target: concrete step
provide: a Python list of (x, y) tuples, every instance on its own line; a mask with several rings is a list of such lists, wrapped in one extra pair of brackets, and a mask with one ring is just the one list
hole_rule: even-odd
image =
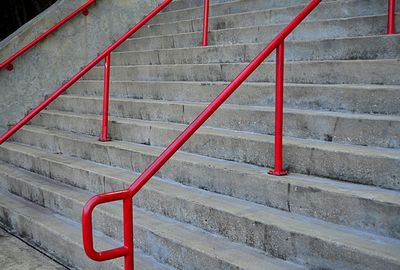
[[(383, 60), (341, 60), (319, 61), (299, 61), (285, 62), (285, 81), (293, 83), (341, 84), (375, 84), (396, 85), (400, 84), (400, 62), (397, 58), (392, 60), (387, 59)], [(231, 81), (245, 68), (247, 64), (241, 63), (228, 63), (226, 64), (193, 64), (171, 65), (149, 65), (127, 66), (111, 66), (111, 80), (170, 81)], [(259, 66), (247, 80), (249, 82), (271, 82), (275, 81), (275, 71), (276, 67), (275, 63), (264, 63)], [(84, 79), (93, 80), (101, 80), (104, 76), (104, 72), (103, 67), (95, 67), (84, 76)]]
[[(285, 61), (328, 60), (351, 60), (396, 59), (400, 53), (400, 35), (382, 35), (384, 36), (355, 37), (339, 39), (330, 39), (314, 41), (288, 41), (285, 45)], [(233, 63), (249, 62), (255, 58), (265, 47), (264, 43), (258, 44), (222, 45), (215, 46), (186, 48), (139, 51), (116, 52), (111, 55), (111, 63), (113, 66), (134, 65), (187, 64)], [(265, 60), (268, 61), (275, 61), (275, 52)]]
[[(207, 177), (194, 177), (189, 181), (183, 181), (178, 178), (171, 180), (191, 186), (276, 208), (293, 213), (321, 219), (326, 221), (349, 226), (389, 237), (400, 238), (399, 222), (400, 206), (400, 196), (398, 192), (362, 185), (341, 182), (309, 176), (293, 174), (285, 177), (274, 177), (266, 174), (264, 168), (223, 161), (219, 161), (210, 164), (211, 172), (217, 167), (219, 162), (224, 167), (219, 174), (212, 174)], [(126, 169), (108, 166), (64, 155), (50, 153), (42, 150), (24, 145), (12, 143), (6, 143), (0, 147), (0, 155), (4, 161), (19, 167), (51, 178), (57, 181), (98, 193), (125, 188), (139, 174)], [(149, 192), (158, 184), (162, 185), (165, 181), (156, 176), (143, 188)], [(232, 168), (228, 172), (226, 168)]]
[[(301, 217), (297, 215), (240, 200), (166, 182), (153, 183), (154, 190), (143, 189), (135, 200), (136, 204), (195, 225), (212, 232), (221, 234), (230, 239), (270, 252), (273, 256), (287, 260), (305, 264), (312, 268), (320, 268), (333, 267), (337, 269), (376, 269), (383, 264), (386, 269), (398, 269), (400, 260), (397, 255), (400, 251), (400, 241), (363, 232), (309, 218)], [(213, 256), (218, 257), (232, 268), (240, 266), (244, 269), (271, 269), (277, 264), (274, 269), (298, 269), (294, 266), (278, 260), (270, 258), (267, 255), (242, 245), (229, 242), (223, 238), (211, 235), (192, 226), (150, 213), (139, 208), (135, 208), (136, 239), (145, 251), (149, 245), (153, 251), (155, 244), (173, 240), (193, 248), (197, 246), (203, 250), (212, 250)], [(80, 209), (89, 197), (87, 193), (75, 188), (56, 183), (44, 177), (6, 165), (2, 167), (2, 186), (26, 198), (31, 199), (59, 213), (79, 219), (81, 213)], [(121, 218), (115, 215), (121, 206), (120, 204), (108, 204), (97, 210), (97, 227), (105, 233), (118, 239), (123, 237), (120, 228)], [(184, 264), (172, 262), (181, 259), (170, 255), (177, 253), (172, 246), (168, 246), (169, 263), (179, 268)], [(202, 260), (202, 269), (226, 269), (221, 262), (209, 265), (207, 260)], [(148, 234), (165, 239), (150, 241)], [(229, 246), (229, 252), (224, 261), (221, 257)], [(240, 261), (242, 265), (235, 265), (235, 258)], [(268, 262), (273, 267), (265, 267)], [(161, 246), (160, 250), (166, 248)]]
[[(121, 260), (99, 263), (93, 261), (84, 255), (81, 233), (81, 225), (77, 222), (61, 216), (50, 210), (11, 194), (0, 188), (0, 224), (13, 232), (38, 249), (59, 261), (70, 269), (97, 270), (123, 269)], [(162, 265), (143, 253), (141, 250), (135, 249), (135, 266), (137, 269), (156, 270), (172, 270), (172, 268)], [(120, 246), (122, 245), (99, 232), (94, 232), (96, 248), (105, 250)], [(24, 195), (32, 194), (33, 190), (25, 190)], [(36, 194), (36, 200), (44, 199), (40, 194)], [(14, 190), (13, 193), (17, 193), (22, 190)], [(18, 169), (13, 171), (18, 174)], [(32, 196), (31, 200), (35, 200)]]
[[(203, 6), (204, 2), (204, 1), (197, 0), (193, 0), (185, 1), (177, 0), (179, 1), (174, 1), (169, 4), (161, 13), (175, 11), (188, 8), (197, 7)], [(236, 1), (234, 0), (215, 0), (212, 4), (214, 5), (226, 3), (230, 3)]]
[[(135, 244), (148, 253), (152, 254), (158, 260), (181, 269), (283, 269), (305, 269), (302, 267), (274, 258), (259, 250), (235, 243), (219, 236), (214, 235), (190, 225), (178, 222), (135, 207), (134, 211), (135, 237)], [(35, 202), (58, 213), (79, 221), (84, 203), (93, 195), (83, 190), (58, 183), (39, 175), (20, 170), (16, 171), (16, 167), (4, 164), (1, 178), (3, 187), (27, 199)], [(121, 203), (114, 203), (101, 206), (94, 213), (95, 227), (114, 238), (121, 240), (123, 236), (122, 223), (120, 214)]]
[[(240, 13), (228, 14), (228, 13), (218, 16), (213, 16), (209, 18), (209, 30), (217, 30), (231, 28), (247, 27), (257, 25), (286, 24), (292, 20), (304, 9), (305, 4), (270, 9), (258, 9)], [(385, 14), (388, 10), (386, 5), (376, 1), (354, 0), (348, 1), (340, 1), (322, 2), (306, 19), (306, 21), (331, 19), (381, 14)], [(181, 20), (173, 22), (169, 20), (165, 21), (159, 20), (155, 23), (152, 21), (144, 28), (135, 33), (133, 37), (139, 37), (194, 32), (198, 32), (203, 30), (203, 15), (187, 20)]]
[[(377, 186), (398, 190), (400, 186), (399, 176), (392, 172), (397, 172), (400, 161), (399, 150), (344, 145), (333, 143), (326, 143), (318, 141), (297, 139), (285, 137), (284, 142), (284, 164), (290, 171), (295, 172), (325, 177), (351, 182)], [(36, 126), (26, 126), (13, 136), (14, 141), (42, 148), (54, 152), (59, 152), (106, 164), (112, 164), (119, 167), (133, 169), (132, 164), (138, 165), (145, 156), (147, 162), (143, 166), (147, 167), (161, 152), (165, 148), (160, 147), (117, 141), (106, 143), (98, 142), (98, 137), (77, 134), (64, 131), (54, 130)], [(242, 133), (226, 130), (209, 128), (204, 136), (198, 135), (194, 137), (199, 139), (191, 141), (205, 141), (204, 144), (193, 144), (193, 148), (197, 147), (197, 152), (208, 156), (245, 162), (262, 166), (273, 166), (273, 154), (274, 142), (272, 136)], [(226, 145), (223, 153), (214, 147), (218, 145)], [(169, 134), (156, 134), (165, 137)], [(245, 150), (236, 152), (236, 148)]]
[[(400, 148), (400, 116), (357, 114), (316, 111), (311, 111), (292, 109), (286, 109), (284, 116), (284, 135), (298, 138), (319, 140), (338, 143), (389, 148)], [(112, 99), (110, 105), (110, 115), (119, 117), (161, 121), (189, 124), (206, 107), (206, 103), (191, 103), (143, 100), (121, 99)], [(52, 109), (73, 112), (69, 113), (57, 111), (42, 112), (33, 122), (35, 124), (64, 129), (69, 129), (75, 122), (80, 120), (84, 124), (79, 124), (76, 128), (84, 127), (86, 122), (92, 121), (92, 127), (88, 130), (98, 131), (97, 124), (101, 121), (102, 107), (102, 98), (71, 96), (66, 96), (52, 105)], [(275, 112), (274, 107), (237, 105), (228, 104), (221, 107), (206, 124), (206, 126), (272, 135), (275, 131)], [(125, 125), (137, 126), (136, 129), (143, 125), (127, 119), (112, 118), (113, 130), (116, 134), (120, 134)], [(87, 116), (80, 116), (83, 114), (92, 114)], [(128, 138), (120, 138), (124, 141)]]
[[(381, 15), (367, 16), (337, 19), (333, 19), (303, 22), (296, 30), (287, 37), (286, 41), (295, 40), (317, 40), (361, 36), (382, 35), (386, 33), (387, 29), (387, 13)], [(262, 42), (266, 43), (272, 40), (287, 24), (267, 25), (257, 25), (249, 27), (245, 27), (217, 30), (211, 30), (209, 33), (209, 45), (261, 43)], [(201, 46), (202, 31), (198, 32), (184, 33), (132, 38), (124, 42), (118, 49), (118, 51), (134, 51), (154, 49), (161, 49)], [(400, 23), (399, 16), (396, 16), (396, 24)]]
[[(231, 12), (235, 10), (245, 11), (246, 10), (253, 10), (261, 8), (269, 8), (290, 6), (290, 5), (306, 3), (306, 0), (292, 0), (270, 1), (266, 2), (261, 0), (255, 0), (251, 1), (247, 0), (217, 0), (210, 3), (210, 13), (213, 14), (220, 12), (224, 13)], [(167, 17), (171, 15), (165, 15), (163, 14), (188, 12), (191, 13), (192, 9), (199, 9), (203, 10), (204, 0), (191, 0), (187, 1), (177, 0), (179, 1), (174, 1), (164, 9), (160, 15), (167, 16)]]
[[(280, 15), (285, 16), (285, 10), (301, 5), (305, 6), (310, 1), (295, 0), (297, 1), (264, 1), (260, 0), (254, 1), (247, 1), (249, 0), (242, 1), (231, 1), (217, 4), (212, 2), (210, 4), (210, 16), (211, 18), (230, 14), (231, 15), (259, 10), (274, 9), (281, 9)], [(153, 24), (182, 21), (182, 20), (201, 19), (203, 16), (203, 2), (198, 5), (179, 10), (163, 12), (157, 15), (150, 23)], [(332, 2), (333, 5), (336, 2), (342, 3), (344, 7), (349, 7), (345, 14), (353, 14), (357, 11), (359, 15), (370, 15), (372, 10), (384, 10), (384, 14), (387, 10), (387, 2), (382, 3), (372, 0), (364, 0), (358, 1), (359, 5), (358, 6), (356, 1), (343, 0), (337, 1), (324, 0), (320, 5), (320, 6), (327, 5), (327, 2)], [(308, 16), (314, 16), (317, 12), (323, 12), (319, 6), (318, 8)], [(397, 6), (396, 11), (400, 10)]]
[[(382, 85), (335, 85), (313, 84), (297, 84), (285, 83), (285, 96), (284, 98), (285, 108), (350, 112), (357, 113), (391, 114), (400, 115), (400, 87), (396, 86)], [(148, 99), (184, 102), (209, 102), (221, 92), (223, 88), (227, 86), (226, 82), (151, 81), (111, 81), (110, 92), (111, 97), (118, 98)], [(275, 83), (245, 83), (225, 102), (229, 104), (264, 106), (275, 106)], [(70, 95), (93, 96), (103, 96), (104, 85), (102, 80), (93, 81), (87, 80), (80, 80), (69, 89), (65, 94)]]

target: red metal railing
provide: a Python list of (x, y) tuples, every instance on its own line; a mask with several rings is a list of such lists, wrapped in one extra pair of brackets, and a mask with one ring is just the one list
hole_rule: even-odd
[(209, 12), (209, 0), (204, 0), (204, 8), (203, 25), (203, 31), (202, 46), (207, 46), (208, 44), (208, 30)]
[[(133, 183), (129, 188), (125, 190), (101, 194), (90, 199), (84, 207), (82, 215), (82, 226), (84, 247), (88, 256), (94, 260), (103, 261), (121, 257), (125, 257), (125, 270), (133, 270), (134, 249), (133, 244), (133, 211), (132, 198), (204, 123), (226, 100), (259, 66), (276, 48), (276, 97), (275, 142), (275, 160), (274, 169), (268, 172), (274, 175), (284, 175), (288, 172), (282, 169), (282, 159), (283, 100), (284, 68), (284, 40), (319, 4), (323, 0), (311, 0), (309, 4), (300, 12), (298, 16), (285, 27), (253, 60), (203, 111), (166, 149)], [(103, 115), (101, 141), (108, 141), (108, 113), (111, 52), (113, 51), (169, 4), (173, 0), (166, 0), (157, 7), (119, 39), (86, 66), (8, 131), (0, 137), (0, 145), (5, 141), (77, 81), (102, 60), (105, 59), (104, 66), (104, 86)], [(123, 200), (124, 228), (124, 246), (111, 250), (99, 252), (95, 251), (93, 243), (92, 213), (95, 207), (100, 204)], [(209, 0), (204, 1), (204, 17), (202, 46), (207, 46), (208, 32)], [(395, 0), (389, 0), (388, 34), (394, 33)], [(79, 11), (73, 16), (82, 11), (86, 14), (87, 9), (78, 9)], [(87, 4), (91, 4), (96, 0), (91, 0)]]
[[(128, 189), (124, 190), (96, 195), (88, 201), (83, 210), (82, 217), (84, 247), (88, 256), (93, 259), (99, 261), (103, 261), (113, 259), (120, 257), (125, 257), (125, 270), (133, 270), (133, 213), (132, 198), (180, 148), (228, 98), (259, 66), (276, 48), (277, 50), (277, 81), (276, 85), (277, 97), (277, 132), (282, 131), (283, 79), (284, 43), (285, 39), (308, 15), (313, 10), (317, 7), (322, 0), (312, 0), (299, 15), (282, 30), (266, 47), (204, 110), (162, 153), (132, 184)], [(120, 200), (123, 200), (124, 230), (124, 246), (111, 250), (99, 252), (95, 251), (93, 244), (92, 217), (93, 211), (97, 205)], [(280, 167), (276, 167), (271, 173), (278, 175), (286, 174), (281, 167), (281, 162)]]
[(14, 60), (27, 51), (56, 30), (69, 21), (77, 15), (82, 12), (83, 15), (87, 16), (89, 13), (88, 7), (93, 4), (96, 0), (89, 0), (83, 5), (77, 9), (62, 20), (36, 38), (28, 44), (22, 48), (9, 58), (1, 63), (0, 66), (0, 70), (6, 67), (9, 71), (13, 70), (14, 67), (12, 63)]
[(395, 34), (395, 0), (388, 0), (388, 29), (387, 34)]

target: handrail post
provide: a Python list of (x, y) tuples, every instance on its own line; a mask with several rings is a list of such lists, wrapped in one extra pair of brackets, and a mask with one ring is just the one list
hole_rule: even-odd
[(124, 258), (125, 264), (125, 270), (134, 270), (134, 250), (133, 229), (133, 208), (132, 197), (127, 197), (129, 198), (124, 199), (123, 203), (124, 219), (124, 245), (127, 249), (128, 250), (127, 254)]
[(204, 0), (204, 9), (203, 26), (203, 31), (202, 46), (207, 46), (208, 44), (208, 30), (209, 12), (209, 0)]
[(103, 112), (102, 127), (102, 131), (100, 141), (104, 142), (112, 140), (108, 137), (108, 131), (109, 103), (109, 95), (110, 75), (110, 70), (111, 58), (110, 54), (105, 55), (104, 68), (104, 84), (103, 105)]
[(273, 175), (280, 176), (287, 175), (288, 171), (282, 169), (283, 163), (283, 149), (282, 151), (283, 145), (282, 141), (283, 131), (283, 103), (284, 81), (284, 40), (278, 46), (276, 50), (276, 96), (275, 107), (276, 105), (275, 114), (275, 136), (274, 169), (269, 171), (268, 173)]
[(388, 0), (388, 29), (387, 34), (392, 35), (390, 34), (395, 34), (395, 0)]

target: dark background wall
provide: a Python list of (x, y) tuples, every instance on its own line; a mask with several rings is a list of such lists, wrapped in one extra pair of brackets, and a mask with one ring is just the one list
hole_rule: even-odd
[(21, 26), (33, 18), (51, 5), (57, 1), (55, 0), (0, 0), (0, 40), (4, 39), (11, 34)]

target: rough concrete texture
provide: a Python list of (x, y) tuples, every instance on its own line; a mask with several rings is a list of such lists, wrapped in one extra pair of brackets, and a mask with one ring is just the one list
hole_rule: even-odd
[[(14, 71), (10, 72), (5, 69), (0, 71), (0, 93), (2, 97), (0, 111), (1, 116), (0, 123), (0, 133), (4, 132), (8, 125), (15, 123), (20, 119), (30, 110), (35, 107), (47, 96), (53, 92), (80, 69), (129, 29), (161, 1), (157, 0), (146, 1), (134, 0), (127, 0), (109, 1), (99, 0), (90, 7), (90, 12), (89, 16), (78, 15), (53, 34), (49, 36), (42, 42), (17, 59), (13, 63), (15, 67)], [(0, 43), (0, 61), (4, 60), (46, 30), (83, 4), (86, 0), (73, 1), (59, 0), (55, 4), (11, 35)]]
[[(400, 116), (360, 114), (356, 116), (348, 113), (324, 112), (307, 111), (303, 110), (287, 109), (285, 113), (284, 135), (294, 137), (306, 139), (316, 139), (325, 141), (367, 146), (374, 146), (396, 148), (400, 148), (400, 139), (397, 134), (400, 129)], [(207, 103), (189, 103), (143, 100), (136, 102), (126, 99), (114, 99), (113, 104), (110, 108), (110, 115), (122, 117), (156, 121), (165, 121), (179, 123), (190, 123), (205, 107)], [(230, 105), (225, 105), (207, 122), (207, 126), (274, 135), (274, 108), (265, 106)], [(89, 99), (70, 95), (61, 98), (50, 107), (57, 110), (45, 112), (32, 121), (41, 125), (47, 125), (54, 128), (65, 129), (60, 125), (68, 125), (70, 131), (83, 132), (81, 129), (72, 127), (73, 123), (77, 124), (80, 119), (86, 122), (81, 122), (80, 127), (86, 127), (90, 130), (101, 127), (94, 123), (92, 127), (88, 127), (87, 120), (101, 119), (95, 115), (82, 118), (79, 114), (101, 114), (102, 108), (102, 99), (98, 98)], [(117, 118), (113, 120), (112, 127), (122, 121), (125, 128), (134, 123)], [(60, 110), (76, 112), (72, 114), (59, 113)], [(174, 130), (183, 129), (173, 125), (169, 125)], [(129, 138), (117, 138), (129, 141)], [(89, 103), (93, 106), (83, 106)], [(158, 127), (163, 124), (154, 124)], [(168, 128), (167, 124), (162, 126)], [(122, 132), (115, 130), (118, 134)], [(376, 127), (371, 130), (371, 126)], [(161, 113), (168, 112), (168, 114)]]
[[(135, 242), (139, 269), (280, 269), (363, 270), (400, 269), (400, 180), (399, 176), (400, 158), (399, 34), (386, 36), (387, 2), (368, 0), (339, 0), (323, 2), (285, 42), (284, 166), (291, 173), (285, 177), (270, 176), (267, 172), (274, 164), (275, 55), (271, 55), (249, 79), (155, 175), (134, 198)], [(211, 2), (210, 47), (200, 47), (203, 0), (177, 0), (112, 54), (109, 134), (111, 142), (100, 142), (103, 86), (103, 68), (100, 64), (22, 129), (8, 142), (0, 146), (0, 222), (67, 265), (83, 270), (122, 269), (120, 264), (92, 262), (83, 255), (79, 223), (83, 205), (94, 194), (127, 188), (187, 125), (245, 66), (309, 0), (216, 0)], [(99, 206), (94, 213), (95, 241), (100, 247), (121, 246), (122, 234), (121, 202)]]
[[(189, 167), (194, 172), (190, 178), (191, 182), (186, 182), (184, 178), (180, 178), (175, 181), (196, 187), (204, 187), (208, 190), (242, 199), (293, 212), (319, 218), (339, 224), (344, 224), (399, 238), (398, 231), (399, 222), (398, 218), (400, 201), (395, 192), (365, 186), (361, 188), (353, 184), (348, 184), (321, 178), (292, 175), (287, 178), (275, 178), (266, 174), (264, 168), (220, 161), (218, 165), (214, 159), (197, 159), (184, 155), (181, 160), (186, 160), (186, 164), (179, 160), (173, 160), (172, 163), (181, 162), (182, 167)], [(4, 161), (15, 164), (19, 167), (36, 172), (59, 181), (98, 193), (125, 188), (135, 177), (130, 170), (114, 168), (79, 159), (51, 153), (21, 145), (13, 144), (8, 144), (0, 148)], [(201, 167), (209, 172), (209, 178), (200, 177), (203, 173)], [(174, 177), (167, 171), (162, 171), (163, 177)], [(199, 171), (199, 175), (195, 176), (195, 171)], [(342, 201), (339, 208), (337, 201)], [(252, 186), (258, 186), (257, 190), (252, 188)], [(197, 165), (188, 165), (197, 162)]]
[(3, 270), (21, 270), (25, 269), (34, 270), (67, 270), (67, 268), (57, 263), (41, 253), (33, 249), (25, 243), (13, 236), (7, 232), (0, 228), (0, 263)]
[[(287, 37), (286, 41), (295, 40), (312, 40), (360, 36), (373, 35), (378, 35), (386, 32), (387, 24), (387, 18), (383, 15), (372, 15), (374, 16), (357, 17), (303, 22), (299, 27)], [(211, 30), (209, 34), (209, 45), (226, 44), (235, 44), (261, 42), (267, 43), (273, 39), (278, 32), (284, 28), (287, 24), (279, 24), (277, 25), (264, 25), (227, 29), (215, 30)], [(176, 48), (199, 46), (199, 36), (203, 32), (190, 32), (184, 33), (146, 37), (138, 37), (129, 39), (119, 47), (118, 51)], [(397, 15), (396, 21), (398, 24), (400, 20)]]
[[(173, 187), (160, 183), (153, 190), (158, 193), (148, 198), (148, 189), (144, 189), (136, 199), (135, 204), (146, 208), (146, 204), (152, 205), (150, 209), (198, 226), (208, 231), (217, 232), (235, 241), (244, 242), (250, 245), (269, 252), (279, 258), (297, 261), (296, 257), (301, 253), (310, 266), (321, 266), (321, 258), (327, 266), (343, 269), (376, 269), (380, 264), (390, 269), (397, 269), (399, 262), (397, 256), (399, 249), (399, 241), (368, 234), (355, 234), (342, 227), (309, 219), (297, 217), (287, 213), (224, 197), (213, 195), (212, 200), (207, 193), (176, 186), (175, 191)], [(135, 237), (139, 244), (145, 251), (154, 252), (155, 257), (178, 268), (185, 268), (184, 265), (195, 265), (195, 260), (204, 257), (196, 268), (219, 269), (233, 269), (238, 266), (247, 269), (259, 269), (269, 264), (276, 267), (280, 263), (289, 270), (290, 266), (278, 260), (270, 258), (257, 251), (224, 241), (188, 225), (155, 215), (141, 209), (135, 209)], [(80, 209), (89, 196), (79, 190), (54, 183), (41, 177), (13, 169), (8, 170), (3, 168), (6, 178), (1, 177), (2, 181), (8, 181), (3, 186), (22, 196), (76, 220), (80, 218)], [(120, 218), (114, 214), (121, 207), (117, 204), (109, 204), (96, 213), (97, 228), (109, 235), (121, 240)], [(171, 251), (175, 253), (177, 249), (186, 249), (187, 251), (172, 257)], [(222, 247), (231, 251), (227, 255)], [(313, 241), (315, 245), (309, 246), (309, 241)], [(239, 259), (235, 253), (241, 254)], [(274, 234), (267, 233), (274, 230)], [(183, 259), (182, 254), (187, 254)]]
[[(378, 114), (389, 114), (400, 115), (400, 96), (396, 94), (399, 90), (399, 86), (371, 85), (340, 85), (308, 84), (297, 84), (285, 83), (285, 107), (291, 108), (302, 109), (330, 111), (359, 113)], [(168, 82), (164, 81), (115, 81), (110, 83), (112, 90), (110, 94), (112, 98), (122, 98), (175, 101), (182, 102), (188, 101), (195, 102), (209, 102), (215, 97), (229, 84), (225, 82), (211, 82), (177, 81)], [(244, 83), (226, 102), (226, 104), (250, 105), (259, 106), (274, 106), (275, 98), (275, 83)], [(86, 96), (101, 96), (103, 92), (103, 81), (96, 81), (82, 80), (73, 86), (67, 94)]]

